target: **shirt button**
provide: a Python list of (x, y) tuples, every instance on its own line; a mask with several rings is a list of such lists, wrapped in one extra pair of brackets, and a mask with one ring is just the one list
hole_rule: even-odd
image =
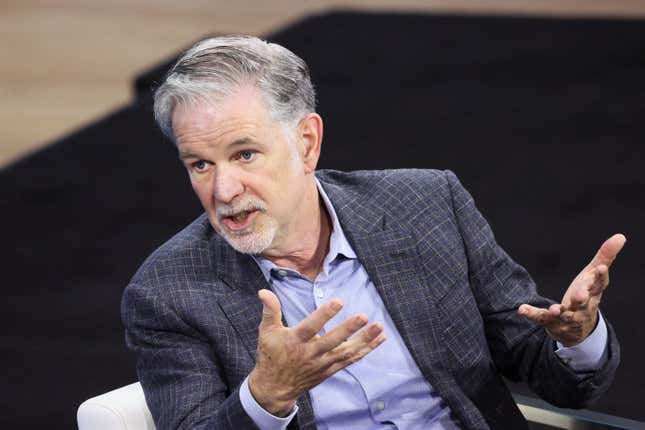
[(380, 411), (384, 410), (385, 408), (385, 403), (382, 401), (377, 401), (375, 404), (376, 409)]
[(324, 295), (324, 292), (320, 287), (316, 286), (314, 288), (314, 292), (315, 296), (319, 299), (322, 299)]
[(286, 277), (288, 273), (287, 272), (287, 271), (283, 269), (279, 269), (277, 272), (278, 276), (282, 277), (282, 278)]

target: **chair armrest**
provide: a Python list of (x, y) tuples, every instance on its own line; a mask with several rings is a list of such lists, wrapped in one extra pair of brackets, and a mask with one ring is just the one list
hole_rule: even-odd
[(155, 425), (146, 403), (144, 394), (141, 385), (137, 382), (89, 399), (83, 402), (79, 407), (77, 413), (77, 419), (79, 430), (156, 430)]
[(578, 430), (598, 430), (602, 429), (606, 430), (615, 429), (640, 430), (645, 430), (645, 423), (583, 409), (579, 410), (558, 408), (549, 404), (543, 400), (514, 393), (512, 394), (520, 410), (529, 423), (536, 423), (545, 425), (551, 428)]

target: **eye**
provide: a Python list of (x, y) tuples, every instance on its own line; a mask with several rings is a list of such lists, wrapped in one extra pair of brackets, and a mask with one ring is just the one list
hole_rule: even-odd
[(239, 152), (239, 158), (243, 160), (244, 161), (250, 161), (252, 160), (254, 156), (254, 152), (250, 150), (244, 150)]
[(207, 169), (208, 163), (204, 160), (200, 160), (193, 163), (192, 164), (193, 169), (198, 172), (202, 172)]

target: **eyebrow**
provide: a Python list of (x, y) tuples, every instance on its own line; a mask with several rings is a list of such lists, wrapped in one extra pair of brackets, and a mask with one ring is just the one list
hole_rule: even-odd
[(179, 151), (179, 158), (182, 160), (190, 158), (201, 158), (200, 156), (190, 151), (180, 150)]
[[(235, 140), (228, 145), (228, 148), (234, 148), (240, 146), (250, 145), (254, 145), (261, 146), (259, 142), (251, 138), (247, 137), (243, 137)], [(199, 154), (192, 152), (189, 150), (179, 150), (179, 158), (183, 160), (189, 158), (203, 158)]]
[(237, 139), (233, 141), (233, 142), (229, 144), (229, 147), (234, 147), (252, 144), (255, 145), (259, 145), (259, 142), (256, 141), (251, 138), (247, 137)]

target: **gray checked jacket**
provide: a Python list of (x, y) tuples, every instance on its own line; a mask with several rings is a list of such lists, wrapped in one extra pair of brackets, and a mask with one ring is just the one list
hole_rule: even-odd
[[(619, 344), (609, 323), (608, 362), (599, 371), (577, 375), (555, 355), (553, 343), (542, 329), (517, 316), (517, 307), (524, 302), (546, 307), (551, 303), (538, 295), (531, 277), (496, 244), (492, 231), (453, 172), (429, 170), (388, 170), (351, 172), (319, 171), (317, 176), (333, 204), (345, 234), (381, 296), (395, 324), (425, 378), (448, 404), (456, 421), (465, 429), (519, 429), (528, 428), (501, 377), (526, 381), (538, 395), (558, 406), (583, 407), (607, 389), (619, 362)], [(135, 275), (123, 294), (122, 312), (127, 344), (137, 355), (137, 372), (158, 429), (256, 429), (240, 404), (238, 388), (254, 365), (262, 306), (256, 291), (269, 286), (251, 257), (235, 251), (214, 232), (204, 214), (149, 256)], [(299, 411), (288, 429), (312, 430), (317, 427), (309, 395), (303, 395), (298, 403)]]

